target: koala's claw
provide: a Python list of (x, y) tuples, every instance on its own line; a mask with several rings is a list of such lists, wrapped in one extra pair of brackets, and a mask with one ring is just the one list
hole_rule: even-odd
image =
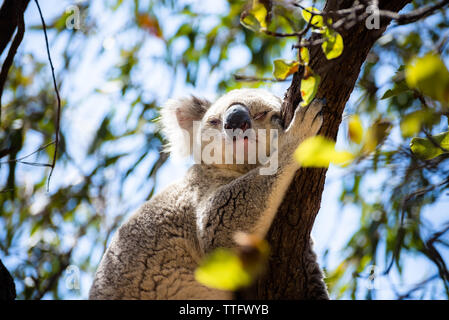
[(322, 115), (322, 110), (325, 105), (325, 99), (315, 99), (307, 106), (306, 117), (303, 119), (306, 121), (308, 120), (312, 122), (320, 115)]
[(298, 107), (295, 111), (293, 119), (287, 131), (291, 133), (292, 136), (297, 137), (302, 137), (301, 139), (317, 134), (321, 127), (323, 122), (323, 118), (322, 111), (326, 103), (326, 99), (315, 99), (308, 105), (304, 107)]

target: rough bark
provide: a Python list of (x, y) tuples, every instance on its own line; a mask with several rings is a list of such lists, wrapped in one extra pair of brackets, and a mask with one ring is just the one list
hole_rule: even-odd
[[(321, 276), (319, 267), (310, 254), (311, 247), (310, 234), (317, 214), (319, 210), (327, 169), (300, 169), (297, 174), (280, 208), (267, 237), (272, 249), (267, 272), (257, 282), (255, 286), (243, 294), (243, 297), (261, 299), (320, 299), (327, 298), (324, 285), (319, 280)], [(339, 58), (327, 61), (319, 46), (315, 46), (309, 49), (311, 53), (311, 68), (320, 75), (321, 80), (316, 97), (327, 99), (327, 109), (324, 113), (324, 122), (320, 134), (335, 139), (341, 122), (343, 111), (357, 80), (362, 65), (375, 42), (385, 30), (389, 21), (381, 18), (381, 28), (377, 30), (367, 30), (364, 20), (347, 30), (343, 29), (338, 30), (344, 39), (344, 52)], [(298, 72), (294, 75), (292, 83), (285, 96), (283, 107), (288, 117), (301, 100), (299, 87), (302, 75)], [(384, 0), (379, 2), (379, 8), (399, 12), (410, 0)], [(348, 8), (352, 5), (354, 1), (327, 1), (324, 11)]]

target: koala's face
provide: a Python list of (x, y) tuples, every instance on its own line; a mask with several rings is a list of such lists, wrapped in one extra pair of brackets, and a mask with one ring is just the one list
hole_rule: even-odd
[(231, 91), (220, 98), (208, 108), (201, 121), (202, 130), (210, 129), (223, 130), (223, 129), (236, 130), (259, 129), (282, 128), (280, 116), (281, 99), (274, 95), (264, 90), (258, 89), (241, 89)]
[[(221, 147), (221, 155), (222, 163), (213, 163), (217, 165), (227, 167), (240, 171), (245, 171), (261, 164), (259, 152), (263, 152), (267, 156), (270, 152), (272, 138), (277, 138), (277, 132), (282, 129), (282, 122), (280, 117), (281, 99), (266, 91), (258, 89), (242, 89), (231, 91), (220, 98), (208, 108), (201, 121), (198, 143), (201, 139), (201, 147), (203, 158), (208, 155), (209, 149), (213, 160), (218, 160), (221, 156), (215, 154), (219, 148), (210, 148), (215, 143), (219, 143)], [(265, 148), (258, 152), (261, 147)], [(270, 131), (272, 128), (276, 132)]]
[[(220, 98), (213, 104), (193, 97), (189, 99), (171, 100), (162, 110), (162, 123), (164, 127), (164, 131), (170, 142), (169, 147), (171, 152), (185, 155), (193, 153), (195, 160), (199, 160), (204, 163), (239, 171), (244, 172), (263, 163), (261, 154), (268, 155), (272, 152), (272, 148), (278, 148), (272, 141), (278, 137), (278, 132), (283, 132), (283, 125), (280, 117), (281, 99), (264, 90), (258, 89), (240, 89), (231, 91)], [(178, 134), (182, 131), (183, 135)]]

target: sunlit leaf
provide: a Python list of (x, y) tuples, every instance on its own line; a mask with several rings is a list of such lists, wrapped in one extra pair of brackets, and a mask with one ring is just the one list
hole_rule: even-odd
[(299, 51), (300, 60), (301, 64), (308, 65), (309, 63), (310, 57), (308, 48), (304, 47), (301, 47)]
[(260, 29), (264, 30), (267, 29), (267, 18), (268, 12), (267, 8), (264, 3), (258, 0), (252, 0), (251, 6), (246, 10), (242, 13), (240, 21), (242, 25), (254, 31), (258, 31)]
[(405, 67), (405, 73), (406, 81), (409, 87), (417, 89), (423, 93), (423, 94), (440, 101), (448, 103), (449, 101), (449, 71), (440, 57), (440, 56), (432, 53), (428, 53), (424, 57), (416, 58), (409, 64)]
[[(305, 21), (311, 24), (312, 26), (317, 27), (321, 27), (324, 25), (323, 18), (320, 14), (322, 13), (317, 9), (313, 7), (309, 7), (302, 10), (302, 15)], [(313, 15), (313, 19), (312, 17), (312, 13), (316, 13), (318, 15)]]
[(274, 69), (273, 73), (275, 78), (279, 80), (283, 80), (287, 78), (290, 75), (298, 71), (299, 66), (299, 62), (295, 61), (290, 61), (282, 59), (277, 59), (273, 61), (274, 65)]
[(363, 128), (361, 120), (359, 116), (358, 115), (354, 115), (350, 117), (348, 125), (348, 135), (350, 140), (358, 144), (362, 143), (363, 135)]
[(302, 167), (328, 167), (330, 163), (331, 163), (343, 166), (347, 165), (354, 159), (354, 155), (347, 151), (339, 151), (335, 150), (335, 142), (322, 136), (313, 136), (302, 142), (295, 152), (294, 157)]
[(323, 51), (325, 55), (328, 60), (334, 59), (338, 57), (342, 54), (344, 48), (343, 39), (341, 35), (337, 32), (329, 28), (325, 28), (323, 35), (325, 39), (321, 46)]
[(424, 138), (416, 137), (412, 139), (410, 143), (410, 147), (413, 153), (419, 158), (425, 160), (429, 160), (434, 158), (444, 153), (449, 153), (449, 132), (444, 132), (437, 135), (431, 136), (431, 138)]
[(303, 78), (301, 81), (300, 90), (302, 99), (301, 106), (305, 106), (309, 104), (314, 98), (318, 89), (318, 88), (320, 81), (320, 76), (316, 74), (312, 74), (306, 78)]

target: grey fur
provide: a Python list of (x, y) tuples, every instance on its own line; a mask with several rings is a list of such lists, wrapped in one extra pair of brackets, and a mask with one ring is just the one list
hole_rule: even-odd
[[(279, 168), (274, 175), (259, 175), (258, 165), (216, 165), (196, 164), (191, 167), (183, 179), (173, 184), (144, 204), (117, 232), (102, 259), (89, 295), (91, 299), (230, 299), (230, 292), (207, 288), (195, 281), (194, 270), (205, 254), (218, 247), (234, 247), (233, 236), (237, 230), (264, 236), (270, 225), (287, 189), (299, 165), (292, 159), (292, 154), (302, 140), (317, 133), (322, 124), (321, 103), (315, 100), (309, 107), (298, 108), (289, 127), (284, 130), (277, 121), (271, 121), (271, 117), (279, 113), (282, 101), (270, 93), (259, 89), (243, 89), (229, 92), (213, 104), (194, 98), (170, 101), (161, 114), (163, 129), (170, 143), (169, 149), (184, 155), (190, 153), (182, 148), (191, 149), (195, 139), (179, 140), (179, 130), (190, 130), (185, 117), (197, 118), (202, 121), (202, 129), (208, 126), (210, 117), (220, 118), (229, 106), (237, 102), (247, 106), (252, 116), (262, 111), (269, 111), (268, 116), (261, 120), (252, 120), (254, 128), (279, 128)], [(316, 262), (316, 255), (310, 250), (309, 256), (311, 272), (316, 275), (317, 287), (324, 288), (321, 272)], [(187, 115), (180, 120), (179, 114)]]

